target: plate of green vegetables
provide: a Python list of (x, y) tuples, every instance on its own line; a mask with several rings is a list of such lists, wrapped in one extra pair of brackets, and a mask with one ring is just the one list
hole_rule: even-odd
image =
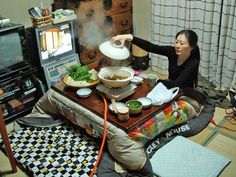
[(98, 74), (96, 70), (92, 69), (90, 70), (87, 65), (74, 65), (67, 68), (68, 75), (67, 73), (63, 78), (62, 81), (66, 86), (77, 88), (90, 87), (97, 85), (100, 81), (99, 77), (98, 79)]

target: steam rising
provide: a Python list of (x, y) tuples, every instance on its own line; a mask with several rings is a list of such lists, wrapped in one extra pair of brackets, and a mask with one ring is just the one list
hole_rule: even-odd
[(99, 27), (96, 22), (90, 21), (92, 22), (87, 22), (83, 24), (83, 29), (82, 36), (80, 36), (80, 41), (82, 45), (88, 47), (86, 48), (91, 48), (91, 49), (99, 45), (103, 42), (105, 37), (102, 31)]
[(80, 27), (79, 30), (79, 39), (81, 44), (86, 47), (90, 49), (91, 49), (98, 46), (106, 40), (109, 40), (111, 37), (105, 35), (105, 29), (106, 31), (109, 27), (105, 25), (105, 11), (103, 8), (102, 3), (92, 3), (94, 4), (88, 3), (80, 3), (81, 9), (86, 9), (86, 11), (80, 12), (78, 12), (78, 18)]

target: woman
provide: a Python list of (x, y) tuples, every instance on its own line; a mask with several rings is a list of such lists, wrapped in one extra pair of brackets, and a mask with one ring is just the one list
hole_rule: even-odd
[(132, 43), (149, 52), (162, 55), (167, 56), (169, 61), (169, 65), (168, 69), (169, 75), (168, 80), (160, 80), (165, 86), (169, 88), (176, 87), (189, 87), (194, 88), (195, 85), (196, 87), (198, 71), (200, 60), (200, 55), (199, 48), (197, 44), (198, 40), (198, 36), (194, 31), (190, 30), (183, 30), (178, 32), (176, 36), (175, 47), (171, 46), (161, 46), (154, 44), (142, 39), (136, 37), (131, 34), (118, 35), (112, 38), (110, 41), (115, 42), (119, 41), (123, 47), (125, 41), (132, 41)]

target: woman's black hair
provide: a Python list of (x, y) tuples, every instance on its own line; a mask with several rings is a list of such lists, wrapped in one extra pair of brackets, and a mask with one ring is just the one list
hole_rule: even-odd
[(180, 34), (184, 34), (188, 40), (189, 44), (192, 48), (191, 55), (193, 58), (201, 60), (200, 59), (200, 51), (198, 45), (197, 46), (198, 41), (198, 37), (196, 33), (194, 31), (190, 30), (183, 30), (179, 31), (176, 35), (176, 40), (177, 38)]

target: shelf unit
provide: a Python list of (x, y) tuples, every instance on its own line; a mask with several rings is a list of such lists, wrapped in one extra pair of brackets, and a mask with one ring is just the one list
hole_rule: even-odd
[(13, 121), (17, 118), (27, 115), (32, 109), (35, 104), (42, 95), (42, 93), (38, 84), (37, 79), (37, 69), (31, 65), (28, 61), (24, 61), (20, 63), (18, 63), (18, 64), (6, 69), (0, 71), (0, 87), (3, 91), (3, 93), (0, 97), (0, 106), (2, 110), (5, 122), (8, 123)]

